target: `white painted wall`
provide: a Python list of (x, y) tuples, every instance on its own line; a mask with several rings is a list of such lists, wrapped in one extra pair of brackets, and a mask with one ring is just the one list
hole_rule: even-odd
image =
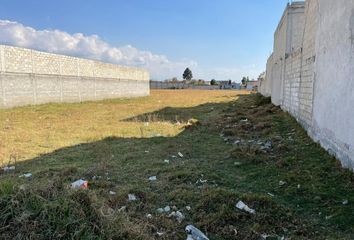
[(354, 65), (354, 0), (319, 0), (319, 25), (316, 40), (316, 77), (314, 93), (313, 124), (313, 128), (312, 132), (315, 138), (326, 148), (337, 155), (337, 157), (341, 159), (344, 166), (354, 169)]

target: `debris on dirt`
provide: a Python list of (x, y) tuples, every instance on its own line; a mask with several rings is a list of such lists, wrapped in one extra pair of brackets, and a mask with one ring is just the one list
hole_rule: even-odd
[(149, 219), (152, 219), (153, 215), (152, 217), (152, 214), (148, 214), (145, 216)]
[(26, 173), (19, 176), (21, 178), (28, 178), (32, 177), (32, 173)]
[(122, 206), (122, 207), (118, 209), (118, 212), (122, 212), (126, 210), (126, 206)]
[(172, 158), (177, 158), (177, 156), (175, 155), (171, 155)]
[(137, 201), (137, 197), (133, 194), (128, 194), (128, 200), (131, 201)]
[(112, 195), (116, 195), (116, 192), (112, 191), (109, 191), (109, 194)]
[(240, 144), (241, 142), (241, 140), (235, 140), (233, 144), (236, 145)]
[(184, 157), (182, 153), (180, 152), (178, 152), (178, 156), (182, 158)]
[(269, 192), (267, 194), (272, 197), (276, 196), (275, 195)]
[(247, 123), (249, 121), (246, 117), (246, 119), (241, 119), (240, 122), (243, 123)]
[(348, 205), (349, 201), (347, 200), (345, 200), (341, 203), (344, 205)]
[(169, 213), (171, 211), (171, 207), (169, 206), (167, 206), (163, 208), (159, 208), (158, 207), (157, 212), (161, 214), (164, 213)]
[(15, 166), (7, 166), (3, 168), (3, 171), (6, 172), (14, 171), (15, 170)]
[(285, 237), (284, 236), (282, 237), (276, 235), (272, 235), (262, 234), (261, 237), (262, 240), (285, 240)]
[(191, 209), (191, 207), (190, 206), (186, 206), (187, 211), (190, 211)]
[(170, 160), (166, 159), (163, 161), (168, 164), (170, 163)]
[(240, 162), (234, 162), (234, 165), (237, 166), (241, 166), (243, 164)]
[(209, 238), (201, 231), (197, 228), (192, 225), (187, 225), (185, 229), (185, 230), (187, 234), (187, 240), (209, 240)]
[(281, 180), (280, 182), (279, 180), (279, 186), (283, 186), (287, 183), (286, 182)]
[(156, 232), (156, 234), (160, 237), (164, 235), (166, 233), (160, 232)]
[(145, 153), (149, 153), (148, 149), (147, 151), (146, 149)]
[(178, 211), (175, 212), (174, 210), (173, 212), (170, 212), (172, 213), (167, 216), (170, 217), (175, 217), (178, 222), (181, 223), (185, 218), (185, 217), (182, 212)]
[(261, 147), (261, 150), (264, 151), (270, 151), (272, 147), (272, 141), (271, 140), (267, 140)]
[(87, 181), (80, 179), (72, 183), (71, 184), (71, 188), (74, 189), (88, 189), (88, 181)]
[(243, 210), (251, 214), (256, 214), (256, 211), (255, 210), (248, 207), (244, 202), (240, 201), (236, 204), (236, 207), (241, 210)]
[(155, 176), (151, 176), (150, 178), (149, 176), (149, 181), (156, 181), (157, 179), (157, 177)]

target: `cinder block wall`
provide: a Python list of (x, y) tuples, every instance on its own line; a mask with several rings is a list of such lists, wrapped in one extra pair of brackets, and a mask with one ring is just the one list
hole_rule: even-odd
[[(292, 5), (288, 6), (275, 34), (274, 51), (267, 64), (267, 75), (265, 84), (272, 87), (270, 93), (264, 89), (260, 92), (265, 95), (271, 95), (273, 103), (279, 105), (295, 117), (304, 127), (308, 132), (310, 136), (341, 161), (344, 167), (354, 169), (354, 82), (354, 0), (306, 0), (304, 7), (303, 17), (299, 14), (293, 19), (289, 13), (292, 9)], [(301, 39), (298, 44), (292, 45), (290, 39)], [(282, 58), (285, 59), (284, 64), (279, 64)], [(284, 71), (283, 78), (278, 75)], [(278, 30), (284, 27), (288, 30)]]
[(29, 49), (0, 45), (0, 108), (6, 108), (25, 105), (46, 103), (51, 102), (78, 102), (92, 100), (96, 100), (112, 98), (148, 96), (150, 91), (149, 84), (149, 74), (146, 70), (130, 67), (126, 67), (85, 59), (42, 52)]

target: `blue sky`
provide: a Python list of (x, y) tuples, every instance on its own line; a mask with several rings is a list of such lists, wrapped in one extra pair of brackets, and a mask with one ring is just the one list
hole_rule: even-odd
[(1, 0), (0, 8), (2, 24), (0, 24), (0, 43), (32, 48), (46, 51), (90, 58), (121, 64), (145, 67), (149, 69), (153, 78), (161, 80), (170, 77), (176, 77), (180, 78), (185, 67), (191, 67), (194, 73), (195, 78), (212, 79), (232, 79), (238, 82), (243, 75), (255, 77), (265, 69), (266, 60), (272, 50), (273, 40), (273, 34), (285, 7), (287, 0), (167, 0), (74, 0), (49, 1), (39, 0)]

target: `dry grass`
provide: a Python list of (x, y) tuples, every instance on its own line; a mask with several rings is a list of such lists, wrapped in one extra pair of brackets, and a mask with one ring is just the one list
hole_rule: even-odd
[[(157, 111), (167, 107), (176, 108), (188, 108), (207, 103), (217, 103), (226, 102), (234, 99), (236, 95), (245, 92), (225, 91), (194, 91), (190, 90), (172, 91), (158, 91), (156, 90), (151, 92), (151, 97), (132, 99), (110, 100), (96, 102), (90, 102), (75, 104), (49, 104), (38, 106), (23, 107), (7, 110), (0, 110), (0, 165), (4, 165), (10, 162), (20, 161), (33, 158), (45, 153), (49, 153), (57, 149), (70, 146), (97, 141), (109, 137), (132, 138), (130, 137), (142, 138), (157, 136), (163, 136), (170, 137), (175, 136), (183, 130), (186, 123), (179, 119), (179, 113), (174, 118), (176, 122), (160, 122), (156, 119), (160, 117), (149, 113)], [(150, 123), (148, 124), (137, 120), (127, 121), (122, 121), (148, 112), (146, 120)]]
[[(127, 100), (115, 100), (77, 104), (54, 104), (1, 111), (1, 145), (3, 162), (17, 161), (16, 171), (0, 175), (0, 239), (185, 239), (184, 227), (188, 224), (196, 225), (213, 240), (236, 239), (260, 239), (262, 234), (267, 234), (269, 239), (354, 239), (354, 176), (351, 172), (341, 169), (336, 161), (310, 139), (294, 119), (271, 104), (267, 99), (254, 94), (244, 95), (234, 91), (153, 91), (150, 97)], [(181, 223), (166, 214), (158, 213), (156, 209), (167, 206), (174, 206), (184, 214), (185, 218)], [(89, 190), (72, 190), (67, 185), (80, 178), (88, 179)], [(240, 199), (256, 210), (255, 216), (236, 209), (235, 205)], [(31, 172), (34, 176), (28, 179), (17, 177), (24, 172)], [(128, 194), (136, 194), (138, 201), (128, 202)], [(157, 176), (157, 182), (148, 181), (148, 176)], [(183, 153), (184, 157), (172, 157), (179, 152)], [(110, 195), (108, 191), (114, 191), (117, 195)]]

